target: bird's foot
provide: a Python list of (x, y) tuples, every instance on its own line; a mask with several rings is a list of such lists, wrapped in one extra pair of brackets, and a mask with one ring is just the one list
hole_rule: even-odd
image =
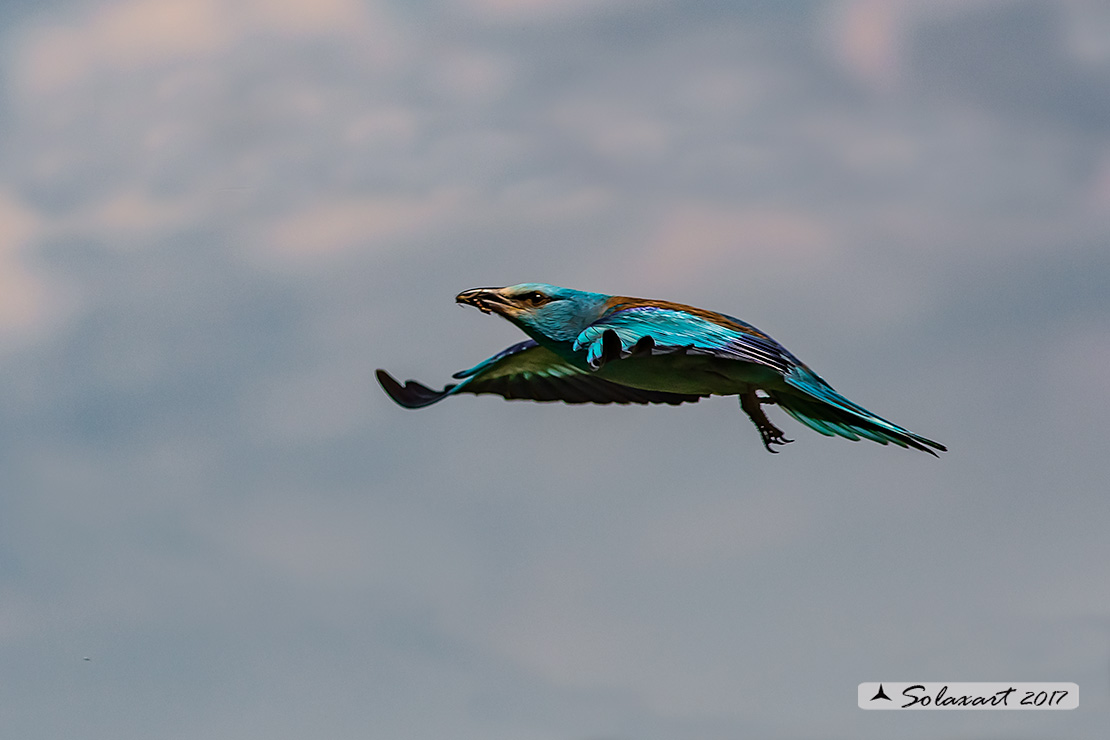
[(794, 440), (786, 438), (783, 431), (771, 425), (767, 427), (759, 427), (759, 431), (761, 435), (761, 440), (767, 450), (773, 454), (777, 454), (778, 450), (773, 449), (770, 445), (785, 445), (793, 442)]
[(746, 393), (739, 396), (741, 407), (759, 430), (761, 440), (768, 452), (776, 455), (778, 450), (773, 449), (772, 445), (785, 445), (794, 441), (786, 438), (784, 432), (773, 425), (762, 410), (761, 405), (766, 403), (775, 404), (774, 400), (770, 398), (762, 398), (753, 393)]

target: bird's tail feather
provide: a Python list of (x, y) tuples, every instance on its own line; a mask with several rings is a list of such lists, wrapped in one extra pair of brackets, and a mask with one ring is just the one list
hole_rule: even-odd
[(945, 446), (909, 431), (870, 412), (839, 394), (822, 379), (807, 369), (796, 368), (784, 378), (788, 384), (803, 393), (775, 392), (771, 394), (777, 405), (798, 421), (826, 436), (839, 436), (855, 441), (866, 438), (884, 445), (891, 443), (904, 447), (911, 447), (935, 455), (934, 450), (947, 451)]

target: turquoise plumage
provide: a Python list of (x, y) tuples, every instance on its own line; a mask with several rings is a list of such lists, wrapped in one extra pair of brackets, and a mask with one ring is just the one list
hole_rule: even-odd
[(713, 395), (735, 395), (759, 431), (766, 450), (791, 442), (766, 416), (761, 406), (775, 404), (799, 422), (824, 435), (910, 447), (935, 455), (946, 447), (889, 422), (844, 397), (776, 341), (753, 326), (730, 316), (675, 303), (590, 293), (538, 283), (530, 283), (501, 288), (481, 288), (460, 292), (455, 301), (505, 317), (531, 337), (454, 376), (460, 382), (437, 391), (411, 380), (403, 386), (381, 368), (376, 377), (393, 400), (406, 408), (419, 408), (460, 393), (500, 395), (508, 399), (594, 403), (682, 404)]

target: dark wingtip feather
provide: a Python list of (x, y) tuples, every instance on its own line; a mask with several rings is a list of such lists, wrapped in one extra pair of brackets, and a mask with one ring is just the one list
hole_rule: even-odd
[(414, 380), (407, 381), (403, 386), (383, 369), (376, 369), (376, 376), (379, 382), (390, 397), (398, 404), (406, 408), (414, 409), (430, 405), (444, 398), (454, 386), (448, 386), (442, 391), (435, 391)]

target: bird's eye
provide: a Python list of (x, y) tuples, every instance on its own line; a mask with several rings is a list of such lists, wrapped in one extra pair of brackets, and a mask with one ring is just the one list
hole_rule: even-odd
[(537, 305), (541, 303), (545, 300), (545, 295), (537, 291), (532, 292), (528, 293), (523, 296), (524, 300), (530, 303)]

